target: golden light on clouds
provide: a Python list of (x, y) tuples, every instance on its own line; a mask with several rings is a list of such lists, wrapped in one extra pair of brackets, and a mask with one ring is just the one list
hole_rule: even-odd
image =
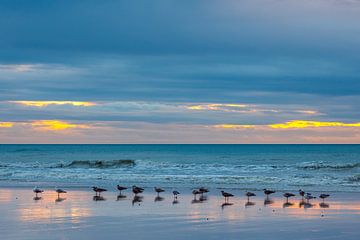
[(354, 123), (332, 122), (318, 121), (296, 120), (292, 120), (294, 121), (290, 121), (282, 123), (277, 123), (265, 125), (255, 125), (233, 124), (220, 124), (212, 126), (215, 128), (226, 129), (237, 129), (256, 128), (260, 129), (258, 128), (265, 129), (263, 128), (280, 129), (300, 129), (309, 128), (330, 127), (360, 127), (360, 122)]
[(8, 122), (0, 122), (0, 128), (9, 128), (13, 127), (14, 123)]
[(256, 126), (254, 125), (249, 125), (233, 124), (221, 124), (213, 126), (216, 128), (229, 129), (238, 129), (249, 128), (253, 128)]
[(45, 107), (51, 105), (69, 105), (76, 106), (89, 107), (97, 105), (95, 104), (97, 103), (90, 102), (72, 101), (10, 101), (10, 102), (27, 106), (41, 107)]
[(42, 130), (51, 131), (57, 131), (69, 129), (83, 129), (90, 128), (90, 126), (89, 125), (81, 124), (77, 124), (69, 123), (64, 121), (54, 120), (39, 120), (31, 122), (31, 126), (35, 128), (38, 128)]
[(186, 106), (187, 109), (192, 110), (225, 110), (221, 108), (227, 108), (225, 107), (232, 108), (245, 108), (249, 106), (245, 104), (199, 104), (201, 105), (196, 105)]
[(296, 120), (292, 120), (294, 121), (290, 121), (283, 123), (273, 124), (267, 125), (271, 128), (280, 129), (299, 128), (306, 128), (331, 127), (360, 127), (360, 122), (356, 123), (352, 123), (334, 122), (326, 122), (316, 121)]

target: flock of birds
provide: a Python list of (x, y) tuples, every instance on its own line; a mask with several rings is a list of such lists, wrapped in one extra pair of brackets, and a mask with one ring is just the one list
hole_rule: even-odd
[[(207, 198), (205, 194), (209, 192), (208, 188), (201, 187), (193, 190), (192, 193), (194, 196), (193, 203), (205, 201)], [(301, 203), (305, 206), (310, 205), (310, 200), (317, 198), (311, 194), (300, 189), (298, 194), (303, 198)], [(138, 195), (143, 193), (145, 189), (134, 185), (132, 187), (132, 191), (134, 194), (133, 204), (142, 201), (142, 196)], [(95, 193), (94, 200), (106, 200), (100, 194), (104, 192), (108, 190), (107, 189), (94, 186), (92, 189)], [(224, 198), (224, 202), (223, 206), (228, 205), (233, 205), (229, 201), (230, 198), (235, 196), (232, 193), (221, 191), (221, 193)], [(289, 198), (297, 196), (295, 193), (287, 192), (282, 195), (286, 198), (286, 202), (284, 203), (284, 207), (292, 206), (293, 204), (289, 202)], [(275, 191), (267, 189), (264, 189), (265, 199), (264, 204), (271, 204), (272, 202), (269, 197), (270, 195), (275, 193)], [(159, 194), (166, 191), (163, 188), (155, 187), (154, 190), (157, 194), (155, 201), (162, 201), (163, 199)], [(247, 197), (247, 201), (246, 206), (253, 205), (255, 204), (250, 201), (251, 196), (255, 198), (256, 194), (252, 192), (246, 192), (245, 195)], [(32, 190), (36, 195), (33, 200), (38, 200), (42, 199), (38, 195), (44, 192), (44, 190), (37, 187)], [(122, 195), (122, 191), (129, 189), (123, 186), (117, 185), (117, 190), (119, 191), (118, 200), (122, 198), (126, 198), (126, 196)], [(60, 197), (60, 195), (68, 192), (60, 188), (56, 188), (55, 190), (58, 195), (57, 201), (61, 201), (66, 199)], [(319, 194), (319, 198), (322, 199), (321, 207), (325, 207), (329, 205), (325, 204), (325, 198), (330, 197), (330, 194)], [(177, 199), (180, 192), (174, 189), (173, 193), (174, 199), (173, 204), (178, 203)]]

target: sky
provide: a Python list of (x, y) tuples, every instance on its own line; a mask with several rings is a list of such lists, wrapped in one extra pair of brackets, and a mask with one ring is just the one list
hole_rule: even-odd
[(360, 0), (187, 0), (179, 1), (165, 0), (103, 1), (87, 0), (38, 1), (0, 0), (0, 143), (360, 143)]

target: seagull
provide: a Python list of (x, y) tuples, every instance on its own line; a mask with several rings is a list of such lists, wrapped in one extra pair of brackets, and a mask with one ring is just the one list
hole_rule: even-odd
[(91, 188), (93, 188), (93, 191), (95, 191), (97, 197), (98, 195), (100, 198), (101, 192), (107, 191), (107, 189), (101, 188), (95, 186)]
[(331, 195), (327, 194), (320, 194), (319, 199), (320, 197), (323, 201), (324, 202), (326, 198), (327, 198)]
[(120, 193), (119, 193), (121, 196), (121, 191), (125, 190), (128, 188), (123, 186), (117, 185), (117, 189), (118, 189)]
[(58, 199), (60, 199), (60, 194), (62, 193), (66, 193), (68, 192), (64, 190), (59, 188), (56, 188), (55, 191), (56, 191), (58, 195)]
[(313, 196), (312, 197), (311, 193), (307, 193), (305, 198), (307, 201), (308, 204), (309, 202), (309, 200), (317, 198)]
[(287, 204), (288, 202), (288, 198), (291, 197), (295, 196), (295, 194), (291, 193), (287, 193), (289, 192), (283, 194), (283, 195), (286, 199)]
[(207, 188), (201, 187), (200, 186), (199, 191), (202, 196), (204, 193), (208, 193), (209, 191)]
[(36, 198), (38, 198), (38, 194), (40, 193), (40, 194), (44, 192), (45, 191), (37, 187), (36, 186), (33, 190), (33, 191), (36, 195)]
[(194, 199), (196, 199), (196, 196), (201, 193), (199, 190), (196, 189), (192, 191), (193, 196), (194, 194)]
[(177, 196), (181, 193), (176, 190), (173, 191), (174, 199), (177, 199)]
[(256, 196), (256, 194), (251, 192), (246, 192), (245, 196), (246, 195), (249, 203), (250, 196), (251, 197)]
[(270, 195), (274, 193), (275, 193), (275, 191), (266, 189), (264, 189), (264, 193), (267, 197), (268, 199), (269, 195)]
[(138, 187), (134, 185), (132, 188), (133, 193), (136, 195), (143, 192), (145, 190), (143, 188), (139, 187)]
[(165, 190), (161, 188), (155, 187), (154, 188), (155, 192), (157, 192), (158, 197), (161, 192), (165, 192)]
[(225, 199), (225, 202), (228, 202), (229, 198), (230, 197), (234, 197), (234, 195), (230, 193), (223, 191), (221, 191), (221, 192)]
[(301, 198), (304, 199), (305, 193), (301, 188), (299, 191), (299, 195), (303, 197)]

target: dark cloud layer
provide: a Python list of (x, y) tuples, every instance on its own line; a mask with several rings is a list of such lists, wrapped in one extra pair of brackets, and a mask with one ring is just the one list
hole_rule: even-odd
[[(246, 0), (174, 1), (170, 0), (140, 1), (75, 1), (71, 0), (55, 1), (4, 0), (0, 2), (0, 108), (4, 114), (0, 116), (1, 121), (21, 121), (41, 119), (55, 119), (86, 121), (110, 121), (189, 124), (253, 123), (258, 124), (289, 120), (297, 118), (331, 121), (359, 121), (360, 82), (360, 1), (352, 0), (286, 0)], [(38, 109), (17, 107), (7, 102), (18, 100), (99, 101), (120, 103), (132, 105), (141, 102), (148, 103), (147, 108), (135, 112), (108, 105), (103, 109), (80, 112), (71, 108), (61, 107)], [(268, 113), (264, 115), (215, 112), (174, 111), (174, 107), (195, 103), (241, 103), (252, 104), (262, 107), (275, 107), (281, 110), (281, 114)], [(303, 116), (293, 111), (300, 109), (315, 110), (320, 113), (313, 116)], [(153, 112), (152, 105), (163, 105), (160, 112)]]

